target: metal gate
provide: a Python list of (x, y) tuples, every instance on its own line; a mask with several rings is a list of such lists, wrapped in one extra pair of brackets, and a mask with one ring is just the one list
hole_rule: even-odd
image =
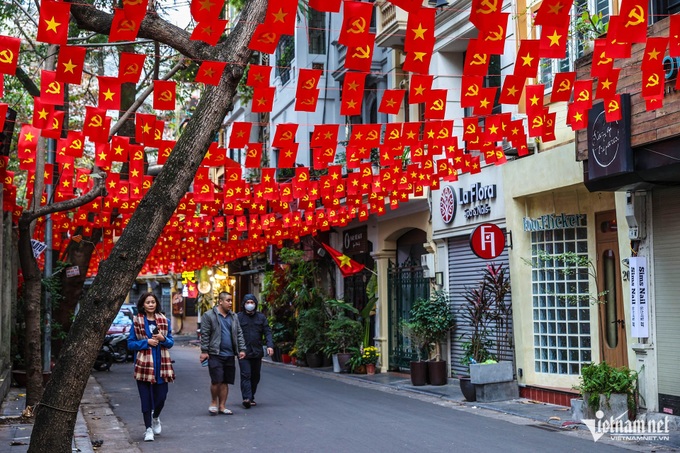
[(410, 258), (400, 266), (395, 265), (390, 259), (388, 266), (388, 295), (389, 317), (389, 366), (391, 370), (409, 369), (411, 360), (417, 360), (417, 352), (404, 332), (401, 323), (409, 320), (409, 314), (412, 304), (419, 298), (429, 298), (430, 292), (430, 280), (424, 277), (422, 267)]

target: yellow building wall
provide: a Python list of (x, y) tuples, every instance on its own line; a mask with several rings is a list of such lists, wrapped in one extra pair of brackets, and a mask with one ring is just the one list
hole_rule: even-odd
[[(595, 262), (596, 254), (594, 215), (597, 212), (615, 209), (614, 194), (605, 192), (590, 194), (583, 184), (583, 171), (582, 162), (575, 162), (573, 142), (536, 155), (510, 162), (503, 166), (507, 229), (512, 232), (513, 249), (509, 251), (512, 292), (513, 316), (518, 380), (520, 384), (562, 388), (570, 388), (578, 383), (578, 375), (562, 375), (535, 372), (531, 274), (532, 267), (525, 262), (531, 258), (531, 233), (523, 230), (523, 217), (535, 218), (547, 214), (587, 214), (588, 248), (591, 259)], [(599, 357), (598, 306), (590, 305), (590, 323), (592, 360), (597, 361)], [(594, 278), (590, 279), (591, 294), (596, 294)]]

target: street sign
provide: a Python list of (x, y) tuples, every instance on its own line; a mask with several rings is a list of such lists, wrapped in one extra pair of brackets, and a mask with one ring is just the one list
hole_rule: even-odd
[(479, 257), (483, 259), (493, 259), (499, 256), (505, 247), (505, 236), (502, 230), (496, 225), (488, 223), (483, 223), (474, 230), (470, 237), (470, 245), (473, 252)]

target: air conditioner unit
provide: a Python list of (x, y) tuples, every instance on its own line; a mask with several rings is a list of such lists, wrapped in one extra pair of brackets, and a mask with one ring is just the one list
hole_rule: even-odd
[(434, 278), (435, 272), (434, 254), (422, 254), (421, 257), (421, 266), (423, 269), (423, 276), (426, 278)]

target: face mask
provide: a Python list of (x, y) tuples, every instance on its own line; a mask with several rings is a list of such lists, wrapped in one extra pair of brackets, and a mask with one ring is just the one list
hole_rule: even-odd
[(246, 303), (244, 307), (245, 307), (245, 310), (250, 311), (254, 311), (256, 307), (254, 303)]

